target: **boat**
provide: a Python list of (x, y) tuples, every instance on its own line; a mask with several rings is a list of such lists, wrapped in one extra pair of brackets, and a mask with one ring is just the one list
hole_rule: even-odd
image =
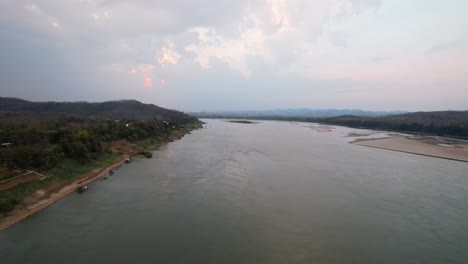
[(87, 191), (88, 187), (89, 186), (84, 185), (79, 187), (78, 186), (77, 191), (78, 193), (82, 193), (86, 191)]

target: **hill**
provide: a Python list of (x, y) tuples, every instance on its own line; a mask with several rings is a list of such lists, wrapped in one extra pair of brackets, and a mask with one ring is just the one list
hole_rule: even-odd
[(101, 102), (33, 102), (16, 98), (12, 98), (0, 97), (0, 112), (17, 113), (24, 113), (48, 115), (65, 115), (101, 119), (120, 119), (143, 120), (153, 119), (164, 120), (174, 122), (192, 122), (194, 118), (182, 112), (163, 108), (152, 104), (144, 104), (135, 100), (125, 100)]

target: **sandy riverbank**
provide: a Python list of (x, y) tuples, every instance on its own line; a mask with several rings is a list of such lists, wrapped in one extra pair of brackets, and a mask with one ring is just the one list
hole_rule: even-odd
[(453, 142), (448, 144), (444, 141), (439, 141), (433, 138), (419, 138), (397, 137), (389, 137), (391, 138), (369, 139), (362, 139), (351, 142), (353, 144), (363, 146), (376, 148), (395, 151), (440, 158), (459, 161), (468, 162), (468, 144)]
[(262, 123), (257, 121), (243, 120), (229, 120), (225, 122), (233, 123), (248, 124), (258, 124)]
[(323, 125), (318, 125), (320, 126), (307, 126), (310, 128), (314, 130), (318, 133), (326, 133), (331, 132), (334, 128), (335, 130), (335, 127)]
[(107, 175), (112, 168), (122, 165), (128, 157), (127, 155), (118, 157), (115, 162), (111, 165), (105, 168), (95, 170), (89, 173), (84, 177), (79, 177), (79, 179), (68, 185), (62, 188), (57, 192), (53, 193), (47, 198), (43, 199), (38, 202), (20, 209), (12, 211), (0, 224), (0, 232), (10, 227), (16, 223), (39, 211), (44, 209), (63, 198), (70, 194), (75, 192), (80, 185), (86, 185), (103, 177)]

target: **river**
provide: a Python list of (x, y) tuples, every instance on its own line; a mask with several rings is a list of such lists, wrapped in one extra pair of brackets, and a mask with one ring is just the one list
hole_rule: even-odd
[(266, 121), (255, 124), (230, 123), (220, 120), (206, 120), (207, 128), (198, 130), (155, 151), (152, 159), (137, 159), (123, 166), (107, 180), (98, 181), (90, 185), (89, 191), (82, 194), (73, 194), (8, 229), (0, 234), (0, 263), (283, 263), (468, 263), (468, 163), (440, 159), (371, 148), (349, 144), (350, 139), (343, 135), (360, 130), (338, 127), (330, 133), (318, 133), (300, 123)]

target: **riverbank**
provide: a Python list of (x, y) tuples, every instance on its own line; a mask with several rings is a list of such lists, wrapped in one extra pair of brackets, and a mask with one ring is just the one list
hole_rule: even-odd
[[(116, 162), (109, 166), (103, 169), (101, 169), (96, 173), (96, 169), (87, 174), (70, 184), (65, 186), (58, 191), (50, 194), (50, 196), (44, 199), (39, 199), (37, 202), (20, 209), (16, 209), (8, 214), (3, 220), (0, 224), (0, 232), (10, 227), (16, 223), (28, 217), (33, 214), (38, 212), (50, 206), (54, 203), (69, 195), (70, 194), (75, 192), (79, 185), (86, 185), (91, 183), (107, 175), (110, 170), (115, 167), (123, 164), (128, 157), (129, 156), (124, 155), (117, 158)], [(47, 191), (39, 190), (40, 194)]]
[(357, 145), (388, 150), (413, 154), (446, 159), (465, 162), (468, 162), (468, 145), (460, 142), (451, 142), (441, 141), (434, 138), (428, 138), (424, 137), (420, 138), (400, 137), (391, 137), (387, 138), (367, 139), (359, 139), (350, 143)]
[(16, 223), (50, 206), (56, 202), (75, 192), (80, 185), (87, 185), (108, 175), (109, 171), (124, 164), (126, 160), (146, 150), (155, 150), (163, 145), (178, 139), (181, 139), (184, 135), (197, 128), (193, 128), (180, 130), (174, 133), (164, 141), (151, 144), (149, 143), (143, 143), (139, 148), (130, 150), (114, 159), (111, 164), (103, 168), (94, 168), (90, 171), (75, 177), (71, 180), (58, 181), (51, 185), (46, 189), (39, 189), (32, 195), (24, 199), (23, 202), (12, 211), (0, 218), (0, 232), (7, 229)]

